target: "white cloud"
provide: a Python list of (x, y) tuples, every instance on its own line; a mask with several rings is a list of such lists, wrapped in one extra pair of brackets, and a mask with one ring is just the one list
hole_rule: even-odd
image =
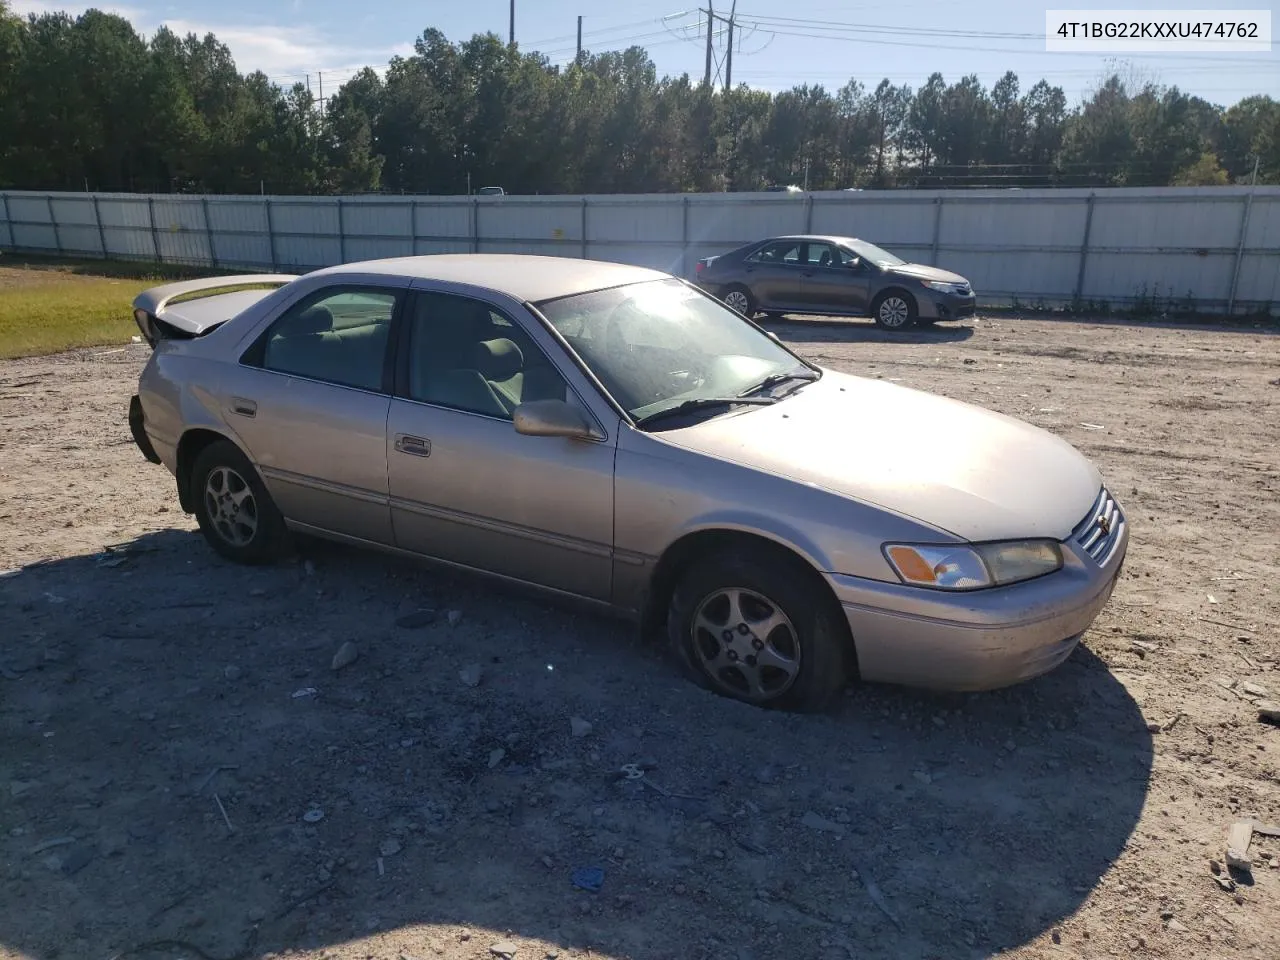
[[(222, 23), (153, 14), (135, 7), (99, 0), (95, 2), (60, 3), (55, 0), (10, 0), (11, 9), (20, 15), (65, 12), (74, 18), (92, 7), (126, 17), (140, 33), (149, 36), (161, 26), (167, 26), (181, 37), (191, 32), (201, 37), (211, 32), (231, 50), (238, 69), (243, 73), (259, 70), (286, 87), (312, 73), (313, 85), (317, 82), (316, 74), (331, 74), (335, 85), (347, 79), (364, 66), (370, 66), (382, 72), (393, 55), (407, 56), (413, 52), (412, 44), (401, 44), (385, 47), (366, 47), (338, 43), (318, 29), (310, 25), (259, 23)], [(294, 0), (295, 10), (303, 0)]]

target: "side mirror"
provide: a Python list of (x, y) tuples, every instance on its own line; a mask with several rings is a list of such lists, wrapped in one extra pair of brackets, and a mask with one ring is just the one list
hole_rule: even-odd
[(547, 399), (521, 403), (514, 409), (513, 420), (515, 431), (523, 435), (549, 437), (563, 437), (573, 439), (597, 439), (598, 435), (582, 414), (563, 400)]

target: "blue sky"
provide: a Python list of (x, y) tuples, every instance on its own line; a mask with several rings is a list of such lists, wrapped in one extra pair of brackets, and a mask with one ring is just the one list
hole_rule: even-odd
[[(1074, 104), (1113, 66), (1132, 77), (1177, 86), (1224, 105), (1256, 92), (1280, 98), (1280, 43), (1269, 53), (1130, 56), (1119, 62), (1102, 55), (1047, 53), (1043, 47), (1045, 4), (1014, 0), (978, 0), (972, 3), (912, 1), (871, 4), (817, 0), (800, 4), (739, 0), (737, 13), (741, 23), (733, 61), (733, 80), (776, 91), (800, 83), (820, 83), (834, 90), (853, 77), (872, 87), (882, 78), (917, 87), (936, 69), (949, 82), (973, 72), (988, 86), (1008, 68), (1019, 74), (1024, 90), (1041, 77), (1062, 87)], [(488, 30), (507, 36), (509, 0), (474, 0), (445, 4), (410, 4), (389, 0), (223, 0), (215, 6), (198, 0), (103, 0), (96, 6), (124, 14), (145, 34), (166, 23), (181, 33), (212, 31), (231, 48), (241, 70), (260, 69), (282, 84), (322, 75), (326, 87), (348, 78), (362, 65), (383, 66), (392, 55), (410, 53), (414, 39), (427, 27), (437, 27), (454, 41)], [(626, 4), (591, 4), (581, 0), (516, 0), (516, 40), (563, 63), (573, 58), (577, 15), (584, 14), (584, 46), (595, 51), (645, 45), (661, 73), (702, 75), (705, 63), (703, 0), (633, 0)], [(1225, 3), (1201, 0), (1186, 9), (1271, 9), (1274, 29), (1280, 31), (1276, 0), (1241, 0)], [(74, 14), (93, 4), (52, 0), (9, 0), (21, 13), (62, 9)], [(1172, 9), (1173, 4), (1130, 0), (1113, 8)], [(1073, 4), (1057, 0), (1052, 7), (1107, 7), (1100, 0)], [(718, 0), (716, 13), (727, 13), (730, 0)]]

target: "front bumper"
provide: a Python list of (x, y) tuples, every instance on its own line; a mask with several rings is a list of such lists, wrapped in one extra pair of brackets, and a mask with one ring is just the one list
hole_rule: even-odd
[(133, 395), (129, 401), (128, 418), (130, 430), (135, 443), (148, 461), (157, 464), (162, 462), (145, 430), (144, 421), (144, 415), (138, 395)]
[(944, 320), (956, 320), (974, 316), (976, 312), (976, 296), (971, 293), (967, 295), (941, 293), (934, 291), (930, 291), (922, 297), (918, 305), (919, 316), (927, 319)]
[(1093, 513), (1063, 546), (1064, 568), (1051, 575), (1011, 586), (964, 593), (947, 593), (833, 574), (827, 575), (850, 625), (863, 680), (955, 691), (978, 691), (1008, 686), (1048, 672), (1066, 660), (1109, 599), (1126, 555), (1129, 533), (1122, 512), (1104, 492), (1100, 501), (1108, 503), (1114, 528), (1101, 551), (1096, 537), (1090, 533)]

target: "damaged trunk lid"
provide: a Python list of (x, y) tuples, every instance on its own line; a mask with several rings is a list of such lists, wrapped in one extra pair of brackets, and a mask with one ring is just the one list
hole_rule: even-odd
[(160, 340), (181, 340), (202, 337), (296, 278), (292, 275), (269, 275), (249, 274), (178, 282), (151, 288), (139, 294), (133, 303), (135, 321), (143, 337), (153, 350)]

